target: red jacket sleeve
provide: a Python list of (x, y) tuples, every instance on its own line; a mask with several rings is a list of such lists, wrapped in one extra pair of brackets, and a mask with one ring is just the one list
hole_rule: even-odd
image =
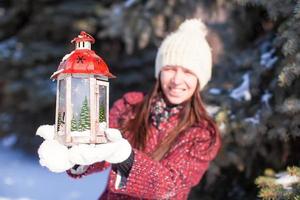
[[(187, 137), (183, 137), (170, 151), (168, 155), (161, 162), (155, 161), (148, 156), (138, 150), (134, 150), (135, 154), (135, 160), (125, 186), (120, 189), (116, 189), (115, 185), (116, 179), (116, 172), (111, 171), (110, 176), (109, 189), (113, 192), (126, 194), (132, 196), (153, 199), (168, 199), (174, 197), (177, 199), (186, 199), (190, 189), (198, 183), (207, 169), (211, 160), (216, 156), (220, 146), (220, 140), (218, 137), (212, 148), (210, 145), (209, 130), (200, 128), (191, 128), (188, 132)], [(201, 136), (198, 137), (189, 137), (195, 135), (196, 134)]]
[(132, 106), (142, 101), (144, 97), (143, 93), (139, 92), (130, 92), (128, 93), (127, 93), (120, 99), (115, 102), (110, 110), (109, 119), (109, 124), (110, 128), (120, 128), (120, 120), (125, 117), (129, 116), (129, 114), (123, 114), (127, 112), (132, 112)]

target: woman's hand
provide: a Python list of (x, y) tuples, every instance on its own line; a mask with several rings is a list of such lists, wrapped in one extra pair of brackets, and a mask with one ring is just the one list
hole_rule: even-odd
[(45, 139), (38, 149), (39, 161), (41, 165), (47, 167), (50, 171), (58, 173), (60, 172), (64, 172), (74, 166), (74, 163), (71, 162), (69, 158), (69, 151), (67, 147), (59, 143), (58, 141), (54, 140), (54, 125), (44, 125), (39, 127), (35, 135), (39, 135)]
[(106, 161), (110, 163), (120, 163), (126, 160), (130, 155), (132, 151), (132, 147), (127, 140), (123, 138), (119, 130), (117, 129), (107, 129), (105, 132), (108, 139), (108, 143), (102, 144), (81, 144), (73, 146), (70, 150), (70, 158), (71, 162), (76, 164), (83, 165), (89, 165), (97, 162)]

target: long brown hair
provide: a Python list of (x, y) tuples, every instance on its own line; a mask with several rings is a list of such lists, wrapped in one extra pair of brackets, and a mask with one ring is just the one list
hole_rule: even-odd
[[(183, 109), (180, 113), (180, 121), (176, 127), (167, 134), (167, 136), (154, 152), (150, 155), (153, 159), (158, 161), (162, 159), (167, 152), (175, 141), (179, 134), (196, 123), (206, 121), (213, 131), (211, 131), (211, 148), (216, 141), (216, 137), (218, 137), (218, 128), (205, 109), (199, 92), (200, 85), (198, 81), (196, 89), (192, 97), (187, 101), (183, 105)], [(159, 77), (150, 93), (145, 96), (144, 101), (134, 106), (134, 112), (136, 115), (134, 118), (123, 123), (122, 127), (122, 131), (128, 131), (133, 134), (129, 138), (133, 146), (134, 147), (142, 151), (145, 148), (147, 135), (149, 134), (150, 128), (150, 113), (151, 103), (154, 97), (160, 92), (162, 92)]]

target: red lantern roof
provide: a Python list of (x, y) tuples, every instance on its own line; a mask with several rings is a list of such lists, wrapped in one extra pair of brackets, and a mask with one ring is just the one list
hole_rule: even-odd
[(70, 42), (76, 42), (76, 49), (72, 52), (64, 57), (61, 62), (59, 66), (57, 71), (50, 77), (54, 79), (61, 73), (68, 74), (95, 74), (103, 76), (110, 78), (115, 78), (115, 76), (109, 72), (108, 67), (102, 58), (96, 54), (93, 50), (90, 49), (90, 45), (95, 42), (95, 39), (90, 35), (83, 31), (82, 31), (79, 36), (75, 38)]
[(89, 34), (84, 31), (81, 31), (80, 35), (79, 35), (72, 40), (71, 43), (76, 42), (90, 41), (92, 44), (95, 43), (95, 39)]

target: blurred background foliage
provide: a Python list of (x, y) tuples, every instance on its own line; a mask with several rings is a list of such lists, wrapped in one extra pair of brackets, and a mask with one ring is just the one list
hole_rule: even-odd
[[(170, 32), (176, 29), (185, 18), (199, 17), (207, 24), (209, 31), (207, 38), (212, 47), (214, 63), (213, 78), (202, 94), (208, 109), (221, 129), (223, 144), (221, 151), (217, 158), (211, 165), (203, 180), (190, 194), (190, 199), (213, 200), (217, 199), (244, 200), (261, 198), (268, 199), (299, 199), (299, 178), (290, 187), (283, 187), (280, 182), (273, 181), (280, 176), (274, 172), (284, 171), (288, 166), (300, 166), (299, 144), (300, 124), (300, 83), (299, 79), (300, 71), (300, 0), (294, 0), (168, 0), (164, 1), (148, 0), (109, 1), (105, 0), (0, 0), (0, 134), (2, 145), (21, 148), (34, 155), (41, 140), (33, 135), (40, 124), (54, 124), (56, 83), (49, 80), (50, 75), (55, 71), (62, 57), (75, 48), (68, 42), (79, 34), (80, 30), (85, 30), (96, 38), (96, 44), (92, 47), (108, 64), (113, 74), (117, 75), (117, 79), (111, 80), (111, 104), (125, 92), (134, 90), (147, 92), (154, 82), (154, 62), (157, 48), (164, 37)], [(272, 177), (271, 184), (266, 184), (265, 179)], [(299, 177), (299, 173), (292, 173), (292, 177)], [(285, 177), (291, 174), (288, 170)], [(288, 197), (288, 193), (295, 194)]]

